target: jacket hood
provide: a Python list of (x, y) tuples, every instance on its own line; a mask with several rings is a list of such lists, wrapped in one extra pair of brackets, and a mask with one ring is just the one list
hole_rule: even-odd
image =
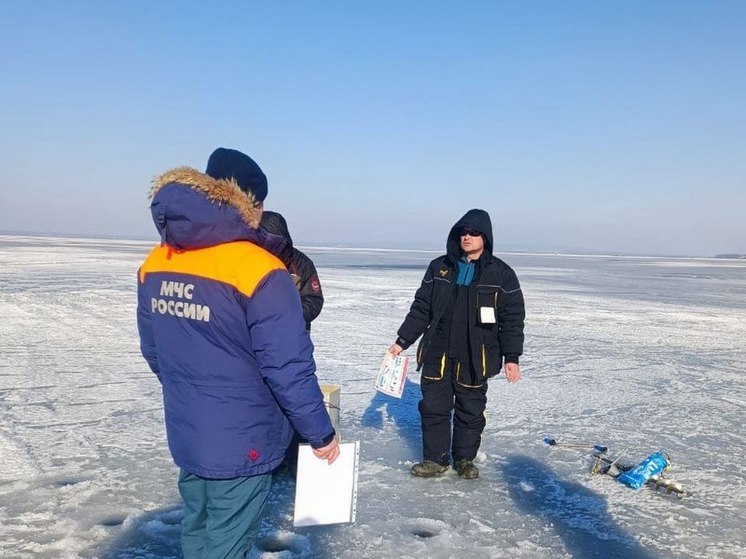
[(239, 240), (248, 240), (264, 246), (271, 239), (258, 231), (261, 209), (256, 207), (253, 195), (244, 193), (233, 179), (214, 179), (192, 168), (181, 167), (169, 171), (155, 178), (150, 194), (152, 218), (163, 242), (178, 249), (196, 249)]
[[(282, 242), (281, 250), (284, 254), (291, 252), (293, 248), (293, 242), (289, 232), (286, 220), (281, 214), (271, 211), (264, 211), (261, 218), (260, 225), (260, 229), (272, 236), (278, 236), (277, 242)], [(281, 253), (274, 253), (279, 257)]]
[(480, 232), (484, 235), (485, 243), (484, 253), (488, 255), (492, 255), (493, 249), (493, 236), (490, 216), (486, 211), (479, 209), (471, 209), (462, 217), (461, 217), (451, 229), (448, 236), (446, 245), (448, 257), (454, 262), (457, 262), (461, 256), (460, 239), (460, 233), (462, 229), (467, 228), (473, 229)]

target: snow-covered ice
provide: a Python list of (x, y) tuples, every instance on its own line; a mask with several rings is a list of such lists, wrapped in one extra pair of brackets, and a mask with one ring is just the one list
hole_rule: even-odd
[[(307, 249), (318, 267), (327, 303), (312, 330), (320, 381), (342, 385), (342, 437), (362, 441), (356, 524), (292, 529), (293, 483), (286, 475), (278, 475), (252, 559), (333, 558), (445, 558), (666, 557), (729, 558), (745, 557), (746, 493), (744, 423), (746, 419), (746, 262), (702, 259), (506, 254), (501, 256), (516, 269), (525, 293), (528, 312), (522, 382), (514, 385), (495, 379), (488, 393), (488, 421), (479, 458), (480, 480), (462, 481), (453, 471), (436, 480), (413, 479), (408, 470), (420, 457), (418, 374), (410, 374), (402, 401), (373, 392), (373, 382), (384, 351), (392, 341), (433, 252)], [(166, 448), (159, 385), (140, 356), (135, 322), (136, 270), (152, 243), (141, 242), (4, 236), (0, 240), (0, 554), (9, 558), (178, 558), (180, 511), (175, 469)], [(682, 500), (647, 488), (633, 492), (607, 476), (590, 476), (587, 452), (544, 446), (543, 436), (605, 444), (632, 462), (662, 448), (670, 454), (674, 467), (670, 475), (695, 494)]]

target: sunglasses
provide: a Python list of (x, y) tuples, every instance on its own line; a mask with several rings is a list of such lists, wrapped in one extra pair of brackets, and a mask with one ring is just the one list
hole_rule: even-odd
[(482, 233), (473, 229), (467, 228), (463, 229), (462, 229), (460, 234), (462, 237), (465, 236), (478, 237), (482, 235)]

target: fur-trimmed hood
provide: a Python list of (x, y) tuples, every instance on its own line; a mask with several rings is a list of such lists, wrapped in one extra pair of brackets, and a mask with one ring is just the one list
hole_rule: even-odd
[(266, 235), (260, 234), (258, 228), (262, 210), (256, 206), (254, 196), (243, 192), (234, 179), (215, 179), (190, 167), (180, 167), (164, 173), (154, 179), (150, 194), (152, 218), (163, 242), (178, 249), (196, 249), (238, 240), (248, 240), (264, 246)]

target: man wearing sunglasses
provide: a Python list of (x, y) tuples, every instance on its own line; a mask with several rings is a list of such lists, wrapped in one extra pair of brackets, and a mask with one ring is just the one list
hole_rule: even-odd
[(458, 475), (466, 479), (477, 479), (480, 470), (473, 463), (480, 445), (485, 422), (486, 393), (489, 379), (504, 370), (509, 383), (520, 381), (519, 357), (523, 349), (525, 308), (522, 292), (516, 274), (506, 263), (492, 254), (493, 242), (491, 221), (488, 212), (472, 208), (453, 226), (447, 238), (447, 253), (431, 262), (405, 319), (398, 331), (398, 339), (388, 350), (396, 356), (422, 336), (417, 352), (418, 370), (422, 370), (421, 379), (422, 399), (419, 404), (423, 437), (423, 461), (412, 466), (412, 474), (421, 477), (437, 477), (447, 472), (452, 460)]

